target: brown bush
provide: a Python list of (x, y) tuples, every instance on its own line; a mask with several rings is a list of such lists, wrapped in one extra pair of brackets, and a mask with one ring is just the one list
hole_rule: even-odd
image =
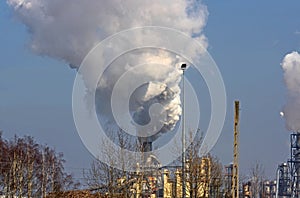
[(86, 190), (76, 190), (72, 191), (58, 192), (48, 194), (46, 197), (47, 198), (124, 198), (124, 196), (120, 194), (108, 195), (102, 195), (99, 193), (91, 193), (90, 191)]
[(45, 197), (47, 198), (102, 198), (104, 197), (99, 194), (93, 194), (89, 191), (85, 190), (79, 190), (75, 191), (71, 191), (61, 192), (50, 193), (50, 194)]

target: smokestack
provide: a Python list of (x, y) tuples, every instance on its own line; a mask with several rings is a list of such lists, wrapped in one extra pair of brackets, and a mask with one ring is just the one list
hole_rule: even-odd
[(140, 147), (141, 145), (141, 152), (143, 153), (142, 157), (143, 155), (142, 161), (140, 163), (141, 167), (145, 168), (143, 169), (146, 170), (148, 169), (146, 168), (151, 168), (151, 159), (150, 155), (151, 157), (152, 145), (152, 141), (150, 141), (150, 138), (146, 137), (139, 137)]
[(145, 152), (151, 152), (152, 150), (152, 142), (143, 142), (142, 145), (142, 151)]
[(153, 141), (152, 141), (151, 137), (139, 137), (140, 147), (141, 145), (141, 151), (146, 153), (147, 152), (151, 152), (152, 150), (152, 145)]

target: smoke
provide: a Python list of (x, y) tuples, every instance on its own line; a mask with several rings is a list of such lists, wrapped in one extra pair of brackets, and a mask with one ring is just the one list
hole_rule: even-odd
[(85, 56), (98, 42), (111, 35), (118, 32), (129, 28), (150, 25), (169, 27), (178, 29), (191, 35), (195, 35), (205, 43), (205, 37), (201, 34), (206, 22), (207, 15), (208, 13), (206, 7), (196, 0), (165, 0), (161, 1), (111, 0), (89, 0), (88, 2), (84, 0), (7, 0), (8, 4), (13, 7), (15, 14), (20, 21), (25, 24), (31, 35), (31, 47), (34, 52), (55, 58), (64, 60), (74, 67), (78, 67)]
[[(26, 26), (31, 37), (30, 44), (31, 49), (36, 53), (40, 55), (44, 55), (64, 61), (72, 67), (78, 69), (83, 59), (94, 46), (107, 37), (125, 29), (144, 26), (158, 26), (174, 28), (186, 33), (201, 42), (203, 46), (207, 46), (206, 38), (202, 32), (207, 20), (208, 12), (206, 6), (202, 4), (200, 0), (164, 0), (158, 1), (118, 0), (7, 0), (7, 3), (13, 8), (15, 16)], [(182, 59), (171, 53), (163, 50), (155, 50), (141, 50), (120, 58), (112, 63), (111, 67), (106, 71), (104, 76), (100, 79), (96, 95), (97, 107), (99, 114), (106, 116), (107, 122), (111, 122), (112, 117), (109, 97), (115, 84), (120, 76), (131, 67), (145, 62), (149, 63), (175, 66), (171, 71), (169, 67), (157, 69), (150, 68), (139, 74), (149, 76), (155, 80), (144, 87), (142, 92), (137, 90), (131, 100), (132, 114), (136, 122), (143, 120), (147, 120), (147, 115), (148, 107), (154, 102), (160, 102), (165, 107), (161, 110), (167, 113), (167, 120), (162, 120), (164, 126), (161, 132), (173, 129), (181, 114), (180, 99), (180, 89), (179, 85), (181, 72), (177, 67)], [(133, 35), (130, 42), (142, 43), (142, 35)], [(89, 90), (89, 79), (94, 77), (94, 71), (90, 71), (85, 80), (87, 88)], [(160, 39), (153, 35), (153, 40)], [(158, 81), (163, 84), (157, 84)]]
[(284, 107), (284, 116), (286, 120), (286, 125), (287, 129), (292, 131), (299, 132), (300, 132), (300, 54), (297, 52), (293, 52), (288, 54), (284, 57), (282, 64), (282, 68), (284, 72), (284, 80), (286, 85), (287, 91), (287, 103)]
[[(129, 107), (133, 120), (138, 124), (144, 126), (150, 122), (149, 110), (152, 105), (158, 103), (163, 106), (158, 113), (156, 111), (157, 117), (164, 114), (168, 115), (163, 119), (159, 120), (159, 122), (149, 126), (146, 131), (136, 131), (148, 136), (147, 132), (158, 131), (157, 128), (160, 128), (159, 133), (151, 135), (147, 138), (147, 141), (155, 141), (161, 134), (172, 130), (180, 118), (181, 112), (182, 112), (181, 107), (180, 95), (181, 91), (179, 84), (181, 80), (182, 71), (180, 69), (182, 58), (178, 57), (174, 54), (165, 51), (154, 49), (147, 49), (143, 50), (139, 50), (128, 55), (120, 57), (110, 64), (110, 67), (104, 72), (104, 76), (100, 80), (98, 88), (96, 92), (96, 100), (99, 101), (96, 105), (98, 112), (103, 112), (109, 121), (113, 120), (114, 115), (112, 113), (111, 108), (111, 101), (112, 91), (117, 82), (125, 71), (136, 65), (141, 65), (146, 63), (147, 67), (142, 67), (142, 70), (134, 69), (135, 75), (142, 75), (144, 78), (153, 80), (145, 84), (141, 84), (131, 95)], [(118, 92), (119, 100), (124, 101), (128, 91), (125, 87)], [(130, 78), (129, 81), (122, 81), (122, 83), (128, 84), (132, 83)], [(125, 63), (126, 61), (126, 66), (121, 66)]]

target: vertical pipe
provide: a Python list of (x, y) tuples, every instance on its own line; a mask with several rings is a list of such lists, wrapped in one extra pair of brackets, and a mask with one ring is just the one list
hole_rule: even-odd
[(239, 159), (239, 101), (235, 101), (235, 105), (234, 124), (234, 159), (233, 168), (232, 187), (232, 198), (239, 198)]
[(46, 196), (46, 186), (47, 176), (45, 164), (45, 154), (43, 150), (42, 152), (42, 182), (41, 186), (42, 185), (41, 189), (42, 193), (41, 191), (42, 195), (42, 198), (45, 198)]
[(183, 96), (182, 103), (182, 197), (185, 198), (186, 196), (186, 189), (185, 172), (185, 164), (186, 160), (185, 151), (185, 120), (184, 116), (185, 112), (185, 92), (184, 94), (185, 86), (185, 81), (184, 77), (185, 71), (187, 67), (187, 65), (188, 64), (184, 63), (181, 65), (182, 75), (182, 98)]
[(280, 171), (279, 166), (276, 173), (276, 193), (275, 198), (278, 198), (279, 190), (279, 173)]

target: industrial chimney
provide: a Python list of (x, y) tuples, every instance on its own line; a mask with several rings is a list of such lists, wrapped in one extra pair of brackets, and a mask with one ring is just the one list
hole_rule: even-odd
[(152, 141), (151, 139), (153, 138), (149, 137), (139, 137), (139, 140), (141, 148), (141, 152), (147, 153), (145, 152), (151, 152), (152, 150)]
[(142, 145), (142, 151), (145, 152), (151, 152), (152, 150), (152, 142), (143, 142)]

